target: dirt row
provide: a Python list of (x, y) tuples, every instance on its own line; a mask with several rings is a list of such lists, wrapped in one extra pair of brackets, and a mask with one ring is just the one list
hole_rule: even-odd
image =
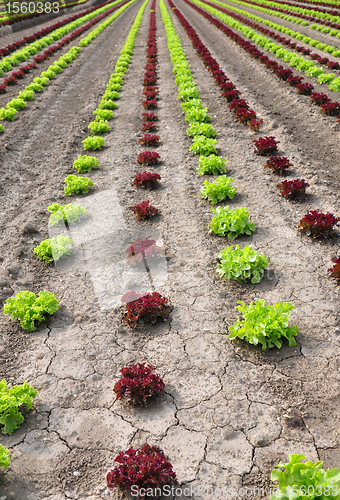
[[(33, 411), (26, 412), (24, 425), (10, 437), (0, 436), (0, 442), (11, 449), (12, 468), (0, 477), (0, 493), (10, 500), (98, 499), (118, 496), (106, 491), (105, 476), (119, 451), (146, 443), (159, 444), (175, 468), (180, 484), (269, 486), (270, 470), (289, 453), (302, 453), (312, 460), (323, 459), (327, 468), (339, 466), (338, 430), (339, 426), (339, 338), (338, 293), (325, 274), (338, 247), (338, 238), (315, 242), (297, 232), (298, 221), (309, 207), (337, 212), (338, 199), (336, 163), (339, 158), (338, 136), (330, 120), (314, 114), (307, 98), (299, 97), (182, 1), (175, 1), (224, 70), (265, 123), (261, 135), (274, 135), (280, 142), (280, 150), (290, 157), (294, 165), (290, 177), (302, 176), (311, 184), (306, 202), (295, 204), (279, 198), (276, 177), (263, 172), (264, 159), (254, 155), (252, 140), (259, 136), (236, 122), (173, 13), (173, 20), (184, 47), (204, 105), (208, 106), (219, 143), (220, 154), (227, 159), (228, 172), (235, 180), (238, 194), (228, 205), (247, 207), (258, 230), (251, 236), (237, 239), (239, 245), (250, 244), (271, 259), (269, 276), (258, 285), (237, 285), (219, 278), (216, 272), (216, 256), (229, 242), (208, 232), (212, 214), (209, 204), (199, 197), (203, 179), (196, 175), (197, 159), (189, 153), (190, 142), (179, 102), (159, 9), (156, 16), (159, 57), (159, 124), (161, 165), (153, 170), (161, 174), (161, 188), (150, 193), (136, 190), (131, 184), (135, 173), (142, 169), (136, 164), (139, 147), (143, 71), (150, 16), (146, 10), (111, 130), (106, 139), (106, 147), (96, 154), (101, 168), (89, 174), (95, 185), (94, 193), (77, 200), (89, 207), (89, 219), (73, 232), (79, 244), (60, 269), (37, 262), (32, 253), (33, 246), (49, 236), (47, 206), (54, 201), (69, 202), (63, 195), (63, 180), (77, 155), (82, 153), (81, 142), (141, 1), (131, 7), (100, 37), (43, 93), (38, 105), (12, 125), (12, 147), (3, 152), (2, 177), (5, 181), (1, 250), (1, 279), (6, 292), (2, 300), (22, 289), (53, 291), (61, 302), (61, 309), (30, 335), (1, 315), (0, 373), (11, 383), (29, 382), (40, 391)], [(138, 235), (162, 240), (167, 252), (167, 278), (160, 281), (157, 291), (168, 297), (173, 308), (169, 321), (133, 331), (123, 322), (122, 308), (111, 306), (118, 242), (132, 240)], [(271, 303), (290, 300), (295, 307), (291, 323), (299, 326), (298, 346), (266, 352), (227, 338), (227, 328), (237, 319), (236, 300), (250, 301), (260, 297)], [(143, 411), (114, 400), (112, 389), (122, 366), (141, 360), (154, 364), (166, 384), (166, 394)], [(151, 222), (137, 222), (129, 207), (146, 199), (161, 211)], [(37, 232), (26, 233), (28, 222)], [(331, 144), (333, 158), (325, 149)]]

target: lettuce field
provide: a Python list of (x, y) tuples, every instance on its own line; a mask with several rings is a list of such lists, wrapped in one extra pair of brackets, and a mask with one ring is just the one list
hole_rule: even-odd
[(340, 500), (340, 0), (89, 0), (81, 2), (16, 2), (4, 5), (0, 13), (0, 302), (0, 500), (192, 499)]

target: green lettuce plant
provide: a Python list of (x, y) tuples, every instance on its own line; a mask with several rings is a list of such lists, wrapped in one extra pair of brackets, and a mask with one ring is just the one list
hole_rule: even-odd
[(7, 470), (10, 465), (10, 459), (9, 450), (4, 447), (0, 444), (0, 467), (1, 467), (5, 470)]
[(94, 168), (98, 168), (99, 163), (97, 159), (98, 158), (96, 158), (92, 156), (83, 155), (78, 155), (78, 159), (74, 161), (73, 166), (73, 168), (77, 170), (80, 173), (85, 173), (89, 172)]
[(34, 92), (29, 90), (24, 90), (26, 91), (20, 92), (19, 91), (18, 98), (23, 100), (28, 101), (34, 100)]
[(322, 461), (318, 461), (313, 464), (311, 461), (302, 462), (306, 457), (300, 454), (293, 454), (288, 456), (289, 463), (280, 462), (272, 472), (271, 477), (271, 481), (278, 481), (277, 493), (273, 493), (270, 500), (288, 499), (301, 500), (312, 500), (316, 499), (325, 500), (339, 500), (340, 496), (340, 473), (339, 469), (335, 468), (324, 470)]
[(221, 173), (225, 173), (226, 171), (225, 164), (226, 160), (224, 158), (216, 156), (215, 154), (212, 154), (208, 156), (200, 156), (197, 168), (197, 173), (202, 176), (202, 175), (206, 175), (210, 174), (217, 175)]
[(54, 79), (56, 75), (56, 73), (50, 69), (46, 69), (48, 70), (42, 72), (41, 74), (41, 78), (43, 78)]
[(331, 83), (335, 78), (334, 72), (329, 74), (320, 74), (320, 76), (318, 76), (318, 83), (322, 84)]
[(58, 203), (55, 203), (46, 208), (53, 213), (50, 216), (50, 221), (49, 221), (51, 225), (57, 225), (61, 221), (71, 225), (75, 224), (75, 222), (80, 220), (80, 215), (87, 216), (87, 212), (85, 208), (80, 206), (79, 204), (74, 204), (70, 203), (65, 205), (62, 205)]
[[(103, 95), (103, 99), (107, 100), (111, 100), (119, 99), (119, 92), (115, 91), (110, 89), (111, 90), (107, 89)], [(116, 108), (118, 107), (116, 103), (114, 103)]]
[[(203, 107), (200, 99), (198, 98), (194, 99), (191, 99), (188, 101), (183, 102), (181, 105), (183, 112), (186, 112), (193, 108), (198, 109), (203, 109)], [(207, 107), (206, 110), (208, 109)]]
[(335, 78), (329, 86), (329, 89), (336, 92), (340, 92), (340, 77), (336, 78)]
[[(117, 90), (118, 92), (122, 87), (121, 83), (117, 83), (113, 82), (111, 84), (111, 80), (109, 80), (110, 84), (109, 87), (107, 87), (109, 91), (116, 91), (118, 94)], [(118, 96), (119, 98), (119, 93)]]
[(32, 83), (27, 86), (26, 86), (24, 90), (27, 91), (33, 91), (34, 93), (41, 92), (45, 89), (44, 88), (42, 85), (36, 83)]
[(44, 77), (44, 78), (39, 77), (35, 77), (33, 80), (33, 82), (40, 85), (44, 87), (48, 85), (49, 81), (49, 78)]
[(15, 98), (17, 99), (13, 99), (6, 105), (7, 109), (13, 108), (14, 109), (18, 111), (22, 109), (26, 108), (27, 105), (25, 101), (19, 98)]
[(95, 136), (90, 136), (88, 137), (82, 141), (84, 145), (84, 150), (99, 150), (103, 147), (105, 140), (103, 137)]
[(47, 239), (41, 242), (33, 251), (37, 256), (39, 260), (43, 260), (48, 263), (53, 261), (57, 261), (61, 258), (67, 255), (70, 255), (72, 251), (71, 248), (67, 248), (66, 245), (72, 245), (73, 243), (69, 237), (59, 235), (55, 238)]
[(199, 97), (199, 94), (195, 84), (183, 84), (185, 85), (180, 85), (178, 88), (179, 92), (178, 93), (178, 98), (184, 101)]
[(216, 136), (216, 132), (212, 125), (205, 123), (196, 123), (194, 121), (186, 131), (187, 135), (191, 137), (200, 136), (204, 136), (208, 138), (211, 138)]
[[(19, 411), (19, 407), (25, 403), (29, 410), (33, 405), (32, 401), (39, 392), (26, 382), (21, 385), (16, 385), (8, 389), (5, 379), (0, 381), (0, 427), (2, 427), (2, 433), (10, 435), (14, 432), (15, 429), (19, 428), (24, 420), (23, 416)], [(7, 460), (9, 460), (9, 454), (3, 453), (5, 458), (7, 454)], [(1, 462), (1, 447), (0, 450), (0, 466)]]
[(204, 185), (201, 190), (201, 197), (208, 200), (214, 204), (224, 200), (226, 198), (233, 199), (237, 191), (236, 187), (230, 185), (234, 182), (232, 178), (222, 175), (213, 182), (204, 181)]
[(213, 232), (221, 236), (227, 236), (229, 240), (233, 240), (241, 234), (251, 235), (251, 231), (255, 231), (255, 225), (248, 220), (249, 213), (246, 208), (236, 207), (235, 212), (228, 206), (224, 207), (219, 207), (211, 209), (215, 214), (210, 224), (210, 227)]
[(208, 108), (204, 108), (202, 107), (198, 108), (196, 107), (192, 107), (186, 112), (185, 116), (185, 120), (190, 123), (193, 122), (209, 122), (211, 119), (209, 115), (208, 114)]
[(55, 63), (49, 67), (50, 70), (55, 73), (62, 73), (63, 71), (63, 70), (62, 66), (57, 63)]
[(192, 144), (190, 147), (190, 151), (194, 153), (192, 154), (197, 154), (201, 155), (206, 156), (213, 154), (215, 154), (218, 152), (215, 146), (219, 143), (218, 142), (217, 140), (208, 138), (204, 136), (195, 136)]
[(15, 120), (17, 112), (17, 110), (12, 108), (7, 108), (9, 109), (3, 108), (1, 108), (0, 111), (0, 119), (11, 121)]
[(3, 133), (5, 131), (5, 127), (1, 124), (0, 125), (0, 133)]
[(88, 127), (91, 131), (93, 133), (105, 133), (111, 130), (111, 127), (109, 126), (107, 121), (103, 120), (97, 120), (99, 121), (94, 121), (89, 123)]
[(43, 290), (38, 293), (37, 297), (35, 293), (28, 291), (21, 291), (13, 297), (8, 298), (4, 307), (4, 314), (7, 315), (12, 313), (12, 319), (18, 318), (22, 327), (30, 332), (36, 329), (34, 322), (38, 321), (39, 325), (45, 318), (44, 313), (52, 314), (59, 309), (59, 302), (53, 294)]
[(282, 345), (282, 338), (287, 338), (290, 347), (296, 345), (295, 337), (299, 331), (296, 326), (288, 327), (290, 316), (290, 310), (296, 308), (289, 302), (280, 302), (274, 305), (265, 305), (264, 299), (258, 299), (255, 303), (251, 302), (248, 307), (243, 301), (238, 301), (239, 306), (237, 306), (238, 311), (243, 314), (243, 319), (240, 319), (229, 328), (230, 333), (228, 338), (233, 339), (237, 337), (254, 345), (262, 344), (262, 350), (274, 347), (280, 348)]
[(232, 246), (225, 247), (219, 254), (220, 264), (218, 264), (217, 269), (220, 276), (229, 279), (234, 279), (240, 283), (244, 282), (250, 278), (252, 283), (259, 283), (264, 275), (265, 269), (270, 261), (267, 257), (262, 254), (260, 254), (250, 246), (246, 246), (241, 250), (237, 244), (234, 250)]
[(96, 109), (94, 112), (93, 110), (93, 114), (97, 115), (96, 116), (95, 120), (98, 121), (105, 120), (107, 121), (113, 118), (114, 116), (114, 114), (112, 110)]
[(71, 196), (72, 194), (87, 193), (89, 192), (88, 186), (93, 186), (93, 183), (91, 179), (86, 177), (79, 177), (75, 175), (68, 175), (64, 180), (65, 183), (66, 181), (67, 186), (65, 186), (64, 191), (66, 196)]
[(102, 99), (99, 105), (99, 109), (113, 109), (117, 108), (116, 102), (115, 104), (111, 99), (105, 100), (107, 99)]

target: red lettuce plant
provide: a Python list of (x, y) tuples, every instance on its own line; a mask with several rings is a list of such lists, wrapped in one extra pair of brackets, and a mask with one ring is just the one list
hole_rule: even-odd
[(322, 93), (318, 93), (314, 92), (316, 93), (312, 93), (310, 97), (311, 97), (312, 102), (317, 105), (322, 105), (330, 101), (330, 99), (326, 94)]
[(236, 89), (234, 90), (227, 91), (222, 93), (222, 96), (225, 97), (228, 102), (234, 101), (233, 100), (238, 98), (238, 97), (241, 93), (237, 90)]
[[(138, 324), (150, 323), (153, 324), (159, 319), (164, 319), (169, 315), (170, 309), (167, 305), (168, 299), (159, 294), (158, 292), (148, 293), (141, 295), (133, 291), (139, 297), (135, 300), (130, 301), (126, 303), (125, 316), (125, 321), (127, 321), (128, 325), (132, 327)], [(129, 292), (122, 297), (122, 303), (127, 301), (126, 295), (133, 292)]]
[(249, 109), (249, 106), (247, 102), (243, 99), (234, 99), (236, 100), (232, 100), (230, 104), (228, 106), (231, 111), (235, 112), (240, 108)]
[(293, 74), (292, 70), (288, 69), (285, 69), (281, 67), (279, 67), (279, 68), (275, 70), (275, 73), (278, 78), (283, 80), (286, 81), (287, 81), (288, 78), (293, 75)]
[(149, 122), (143, 122), (142, 124), (141, 131), (145, 131), (150, 132), (155, 131), (157, 128), (156, 124), (155, 126), (155, 121), (151, 121)]
[(329, 116), (337, 116), (340, 111), (340, 103), (338, 102), (327, 102), (321, 105), (321, 112)]
[(132, 402), (137, 405), (144, 406), (146, 403), (147, 398), (163, 393), (165, 385), (159, 375), (154, 373), (156, 367), (152, 365), (146, 365), (146, 363), (137, 363), (127, 367), (123, 367), (120, 371), (122, 375), (121, 379), (116, 383), (113, 390), (116, 394), (116, 401), (125, 398), (131, 399)]
[(258, 132), (260, 127), (263, 122), (263, 120), (261, 119), (258, 120), (254, 118), (251, 119), (251, 120), (247, 122), (247, 123), (252, 131), (257, 132)]
[(277, 144), (281, 141), (276, 141), (275, 137), (273, 136), (265, 136), (260, 138), (256, 140), (251, 141), (255, 143), (255, 148), (257, 148), (253, 151), (257, 154), (262, 155), (268, 155), (277, 151)]
[(6, 91), (6, 85), (2, 84), (0, 86), (0, 93), (5, 93)]
[(158, 92), (154, 90), (152, 91), (145, 90), (144, 89), (143, 94), (148, 101), (152, 100), (156, 98), (157, 95), (158, 97)]
[(151, 100), (146, 100), (142, 101), (142, 104), (145, 109), (154, 109), (158, 107), (156, 100), (157, 99), (149, 99)]
[(340, 69), (340, 66), (338, 62), (334, 61), (328, 61), (326, 64), (326, 66), (332, 70), (335, 70)]
[(236, 90), (236, 86), (230, 81), (228, 82), (226, 82), (219, 86), (221, 87), (221, 88), (224, 92), (229, 91)]
[(334, 226), (338, 226), (340, 219), (332, 214), (328, 212), (325, 214), (318, 209), (308, 211), (306, 215), (301, 219), (298, 228), (300, 232), (305, 233), (312, 236), (315, 238), (322, 236), (326, 237), (334, 232)]
[(158, 164), (160, 160), (160, 155), (156, 152), (144, 151), (139, 154), (137, 159), (137, 163), (142, 164), (149, 165), (147, 166)]
[(143, 202), (142, 203), (132, 207), (131, 208), (135, 215), (136, 214), (137, 218), (143, 220), (148, 217), (154, 215), (158, 213), (158, 209), (150, 205), (150, 204), (149, 200), (147, 200)]
[(286, 180), (279, 184), (277, 186), (278, 189), (281, 189), (281, 196), (292, 199), (306, 194), (305, 192), (306, 188), (310, 185), (303, 179), (297, 179), (290, 181)]
[(256, 119), (256, 115), (255, 111), (247, 109), (241, 108), (239, 108), (235, 114), (235, 116), (241, 123), (245, 123), (246, 124), (253, 119)]
[(9, 77), (4, 79), (3, 84), (7, 86), (9, 86), (17, 84), (17, 79), (16, 81), (15, 77), (11, 76)]
[(327, 270), (327, 273), (333, 280), (335, 282), (338, 284), (340, 284), (340, 257), (335, 257), (331, 259), (334, 264), (335, 265), (331, 268)]
[[(106, 475), (107, 487), (112, 490), (115, 487), (121, 487), (130, 497), (133, 485), (139, 492), (142, 488), (146, 491), (151, 488), (156, 493), (156, 488), (161, 489), (166, 485), (173, 486), (177, 485), (176, 475), (173, 471), (171, 463), (167, 461), (163, 451), (157, 447), (146, 444), (141, 450), (135, 450), (131, 448), (124, 452), (121, 452), (115, 459), (119, 464)], [(139, 494), (138, 499), (145, 497)]]
[(307, 95), (311, 95), (314, 89), (313, 85), (312, 85), (308, 83), (301, 83), (297, 85), (296, 84), (297, 92), (298, 94)]
[[(128, 263), (132, 265), (137, 264), (145, 260), (149, 261), (152, 259), (156, 259), (159, 257), (164, 257), (165, 253), (164, 248), (160, 247), (155, 244), (157, 242), (153, 239), (146, 238), (143, 240), (138, 239), (134, 242), (131, 242), (131, 246), (126, 249)], [(136, 301), (137, 296), (132, 299)]]
[(158, 180), (161, 180), (161, 176), (157, 173), (153, 173), (145, 171), (143, 172), (137, 173), (133, 183), (135, 185), (138, 187), (143, 187), (147, 189), (151, 189), (156, 188), (158, 184)]
[(156, 86), (150, 85), (152, 86), (144, 86), (144, 89), (142, 90), (147, 91), (153, 91), (158, 92), (158, 87)]
[(291, 76), (287, 78), (286, 84), (289, 84), (291, 86), (295, 86), (295, 87), (300, 84), (301, 84), (304, 78), (303, 77), (295, 76)]
[(236, 89), (235, 85), (231, 82), (230, 81), (220, 82), (219, 85), (220, 89), (224, 92), (230, 90)]
[(144, 77), (143, 84), (145, 86), (151, 85), (155, 85), (157, 81), (157, 78), (155, 77)]
[(138, 142), (143, 145), (155, 147), (158, 146), (160, 137), (159, 135), (151, 134), (145, 134)]
[(144, 76), (145, 74), (145, 78), (154, 77), (156, 77), (156, 72), (155, 67), (151, 70), (145, 71)]
[(25, 77), (25, 76), (24, 72), (23, 72), (19, 70), (18, 71), (12, 72), (11, 76), (17, 79), (21, 79)]
[(19, 67), (19, 70), (23, 72), (24, 73), (28, 73), (28, 72), (36, 67), (36, 64), (34, 63), (29, 64), (24, 66)]
[(143, 114), (142, 112), (142, 119), (146, 121), (157, 121), (158, 119), (158, 117), (152, 112), (148, 113), (144, 112)]
[(282, 175), (284, 171), (293, 165), (287, 157), (282, 157), (274, 156), (269, 158), (269, 159), (264, 167), (264, 169), (270, 168), (273, 172), (277, 174)]

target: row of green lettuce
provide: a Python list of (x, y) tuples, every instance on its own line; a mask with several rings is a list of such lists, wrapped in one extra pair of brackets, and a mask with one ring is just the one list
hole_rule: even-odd
[[(308, 60), (304, 57), (283, 47), (283, 45), (275, 42), (270, 38), (257, 33), (254, 29), (244, 25), (222, 12), (198, 0), (190, 0), (195, 4), (219, 19), (226, 24), (240, 32), (256, 44), (272, 53), (277, 57), (288, 63), (292, 67), (296, 67), (297, 70), (303, 72), (309, 77), (317, 77), (320, 84), (329, 84), (329, 90), (340, 92), (340, 77), (336, 77), (334, 73), (328, 73), (321, 68), (312, 60)], [(327, 45), (316, 41), (308, 43), (323, 51)], [(298, 39), (303, 41), (304, 35), (300, 34)], [(216, 0), (213, 1), (218, 4), (221, 3)]]
[(225, 159), (216, 155), (217, 151), (216, 147), (218, 142), (215, 138), (216, 133), (212, 126), (208, 123), (210, 120), (207, 107), (203, 107), (194, 79), (192, 75), (180, 40), (176, 33), (174, 26), (165, 6), (164, 1), (160, 0), (160, 4), (161, 14), (165, 28), (168, 48), (173, 66), (173, 71), (176, 75), (175, 82), (178, 87), (178, 98), (183, 101), (182, 108), (185, 114), (185, 120), (191, 125), (187, 130), (187, 134), (193, 138), (190, 149), (193, 154), (199, 154), (199, 161), (197, 171), (200, 175), (207, 173), (225, 173)]
[(108, 10), (117, 4), (121, 2), (121, 0), (115, 0), (115, 1), (76, 20), (62, 27), (55, 30), (48, 35), (30, 44), (8, 56), (4, 57), (0, 63), (0, 76), (2, 76), (4, 72), (11, 70), (13, 66), (17, 66), (39, 52), (75, 29)]
[[(21, 110), (26, 108), (27, 102), (33, 100), (35, 93), (43, 92), (44, 88), (49, 84), (50, 80), (54, 79), (58, 73), (63, 72), (63, 69), (75, 59), (76, 59), (81, 50), (81, 47), (86, 47), (120, 16), (129, 6), (133, 4), (137, 0), (132, 0), (124, 5), (106, 20), (94, 29), (85, 37), (81, 39), (78, 46), (73, 47), (65, 54), (43, 71), (40, 76), (33, 79), (33, 82), (26, 86), (18, 95), (18, 96), (6, 104), (6, 108), (0, 108), (0, 120), (15, 120), (17, 113)], [(0, 132), (4, 132), (5, 128), (4, 126), (0, 124)]]

